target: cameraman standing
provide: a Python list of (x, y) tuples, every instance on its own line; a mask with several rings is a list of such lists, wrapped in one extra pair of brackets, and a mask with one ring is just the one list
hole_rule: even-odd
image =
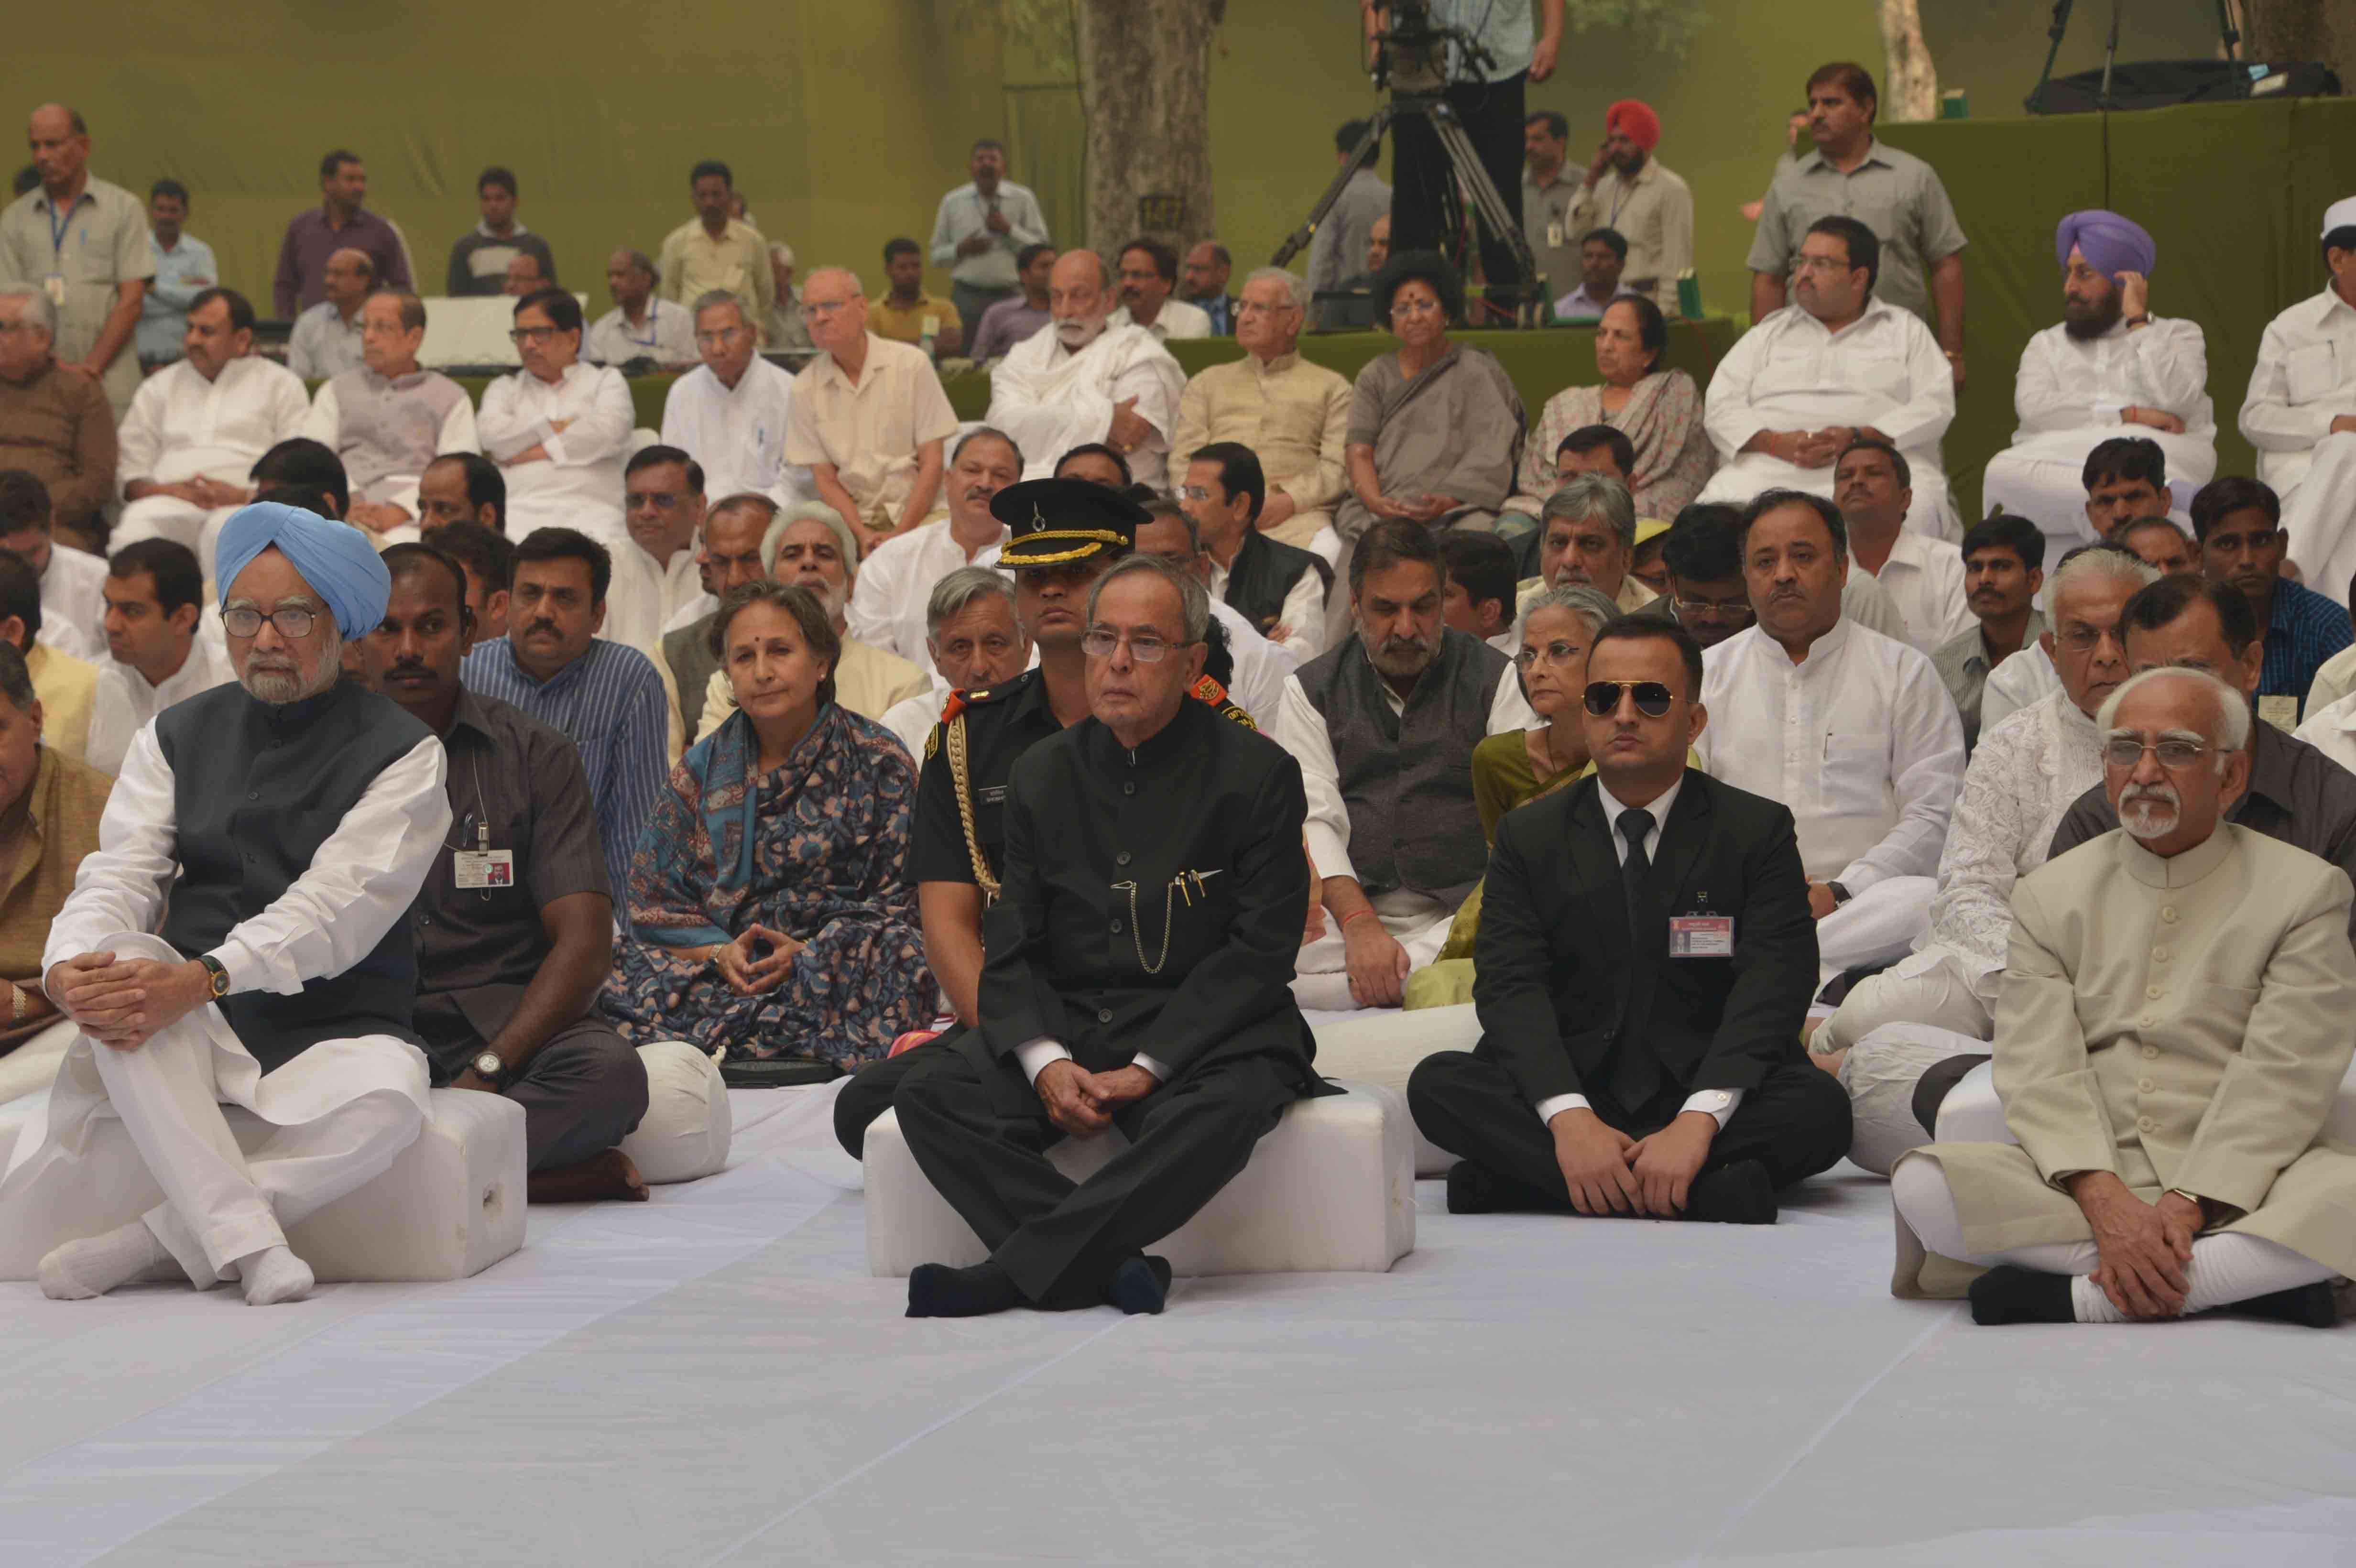
[[(1434, 29), (1466, 33), (1490, 59), (1475, 62), (1455, 40), (1438, 46), (1447, 99), (1518, 228), (1520, 220), (1526, 83), (1547, 80), (1556, 67), (1562, 28), (1563, 0), (1421, 0), (1420, 5), (1359, 0), (1371, 63), (1376, 36), (1421, 8)], [(1444, 249), (1442, 199), (1451, 170), (1432, 126), (1417, 115), (1394, 120), (1393, 252)], [(1480, 251), (1483, 278), (1492, 288), (1517, 282), (1519, 270), (1505, 236), (1483, 234)], [(1393, 51), (1394, 90), (1404, 91), (1398, 53)]]

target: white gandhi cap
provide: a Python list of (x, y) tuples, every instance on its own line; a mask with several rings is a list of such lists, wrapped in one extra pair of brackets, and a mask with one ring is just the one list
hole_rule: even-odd
[(2351, 197), (2334, 203), (2326, 209), (2322, 228), (2322, 237), (2328, 237), (2337, 229), (2356, 227), (2356, 197)]

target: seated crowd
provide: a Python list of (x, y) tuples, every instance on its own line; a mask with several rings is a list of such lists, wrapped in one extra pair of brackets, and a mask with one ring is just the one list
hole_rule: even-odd
[[(1961, 368), (1922, 315), (1954, 259), (1847, 216), (1781, 214), (1791, 283), (1702, 385), (1668, 368), (1660, 277), (1626, 291), (1597, 259), (1595, 379), (1527, 410), (1496, 357), (1452, 336), (1465, 283), (1435, 252), (1388, 256), (1367, 297), (1398, 342), (1349, 380), (1301, 357), (1310, 288), (1269, 267), (1229, 294), (1226, 252), (1161, 245), (1047, 252), (1034, 208), (986, 143), (935, 230), (956, 298), (924, 297), (914, 241), (887, 247), (888, 295), (829, 265), (801, 279), (734, 210), (725, 167), (698, 165), (697, 217), (648, 257), (615, 254), (616, 313), (591, 327), (495, 179), (451, 284), (507, 286), (520, 367), (471, 401), (417, 359), (427, 308), (380, 253), (288, 233), (317, 389), (254, 351), (252, 305), (216, 283), (188, 298), (179, 357), (140, 383), (104, 443), (69, 419), (43, 293), (0, 293), (0, 831), (19, 866), (0, 913), (14, 1018), (0, 1040), (0, 1098), (48, 1089), (48, 1137), (0, 1179), (0, 1215), (95, 1173), (79, 1129), (120, 1115), (166, 1201), (134, 1225), (60, 1246), (40, 1267), (49, 1295), (86, 1297), (150, 1273), (289, 1300), (313, 1284), (283, 1227), (387, 1168), (439, 1086), (508, 1095), (524, 1109), (534, 1199), (648, 1196), (621, 1144), (648, 1110), (639, 1046), (680, 1040), (723, 1064), (837, 1077), (836, 1135), (854, 1157), (884, 1112), (991, 1257), (910, 1278), (912, 1316), (1095, 1304), (1161, 1311), (1170, 1269), (1143, 1250), (1210, 1200), (1293, 1099), (1323, 1093), (1311, 1018), (1470, 1007), (1478, 1046), (1427, 1053), (1407, 1084), (1416, 1125), (1453, 1156), (1448, 1208), (1772, 1223), (1782, 1191), (1844, 1159), (1891, 1179), (1901, 1295), (1968, 1293), (1979, 1322), (2119, 1320), (2230, 1307), (2320, 1324), (2356, 1253), (2333, 1215), (2356, 1168), (2323, 1132), (2356, 1044), (2336, 1009), (2356, 1004), (2356, 639), (2339, 592), (2356, 568), (2356, 381), (2342, 339), (2356, 302), (2356, 199), (2324, 218), (2328, 289), (2270, 326), (2243, 416), (2262, 475), (2219, 475), (2201, 326), (2151, 315), (2151, 237), (2116, 213), (2073, 212), (2056, 229), (2064, 320), (2022, 348), (2015, 443), (1986, 470), (1989, 515), (1965, 527), (1940, 460)], [(964, 319), (1004, 345), (985, 421), (959, 423), (931, 360)], [(636, 442), (621, 351), (680, 366), (657, 443)], [(1939, 1116), (1987, 1079), (2016, 1142), (1940, 1141)], [(1615, 105), (1610, 177), (1644, 192), (1658, 122)], [(1117, 1125), (1130, 1152), (1075, 1184), (1044, 1151)], [(1211, 322), (1244, 352), (1190, 379), (1164, 345)], [(221, 1104), (282, 1129), (254, 1155), (227, 1143)], [(760, 353), (785, 312), (812, 355), (797, 374)]]

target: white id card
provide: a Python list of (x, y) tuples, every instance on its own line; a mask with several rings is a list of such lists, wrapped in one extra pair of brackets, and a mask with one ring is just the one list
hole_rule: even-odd
[(1734, 924), (1731, 917), (1701, 915), (1672, 917), (1670, 922), (1669, 955), (1673, 958), (1731, 958), (1734, 951)]
[(926, 315), (920, 319), (920, 336), (926, 337), (934, 337), (939, 335), (942, 324), (941, 318), (936, 315)]
[(2258, 714), (2261, 720), (2287, 733), (2295, 731), (2298, 726), (2298, 700), (2296, 696), (2286, 694), (2261, 695), (2257, 699)]
[(1548, 223), (1546, 231), (1546, 244), (1550, 249), (1558, 249), (1564, 245), (1566, 234), (1565, 226), (1558, 219)]
[(462, 890), (502, 889), (514, 887), (512, 850), (455, 851), (454, 857), (454, 877), (455, 888)]
[(52, 305), (62, 307), (65, 304), (67, 295), (67, 279), (60, 273), (52, 272), (44, 279), (44, 290)]

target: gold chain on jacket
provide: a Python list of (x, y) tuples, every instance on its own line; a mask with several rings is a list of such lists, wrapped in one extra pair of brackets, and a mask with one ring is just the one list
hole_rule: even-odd
[(986, 903), (994, 901), (1001, 892), (1000, 883), (991, 871), (986, 857), (979, 843), (972, 805), (968, 763), (966, 714), (960, 712), (946, 725), (947, 754), (964, 836), (977, 881), (984, 894)]

